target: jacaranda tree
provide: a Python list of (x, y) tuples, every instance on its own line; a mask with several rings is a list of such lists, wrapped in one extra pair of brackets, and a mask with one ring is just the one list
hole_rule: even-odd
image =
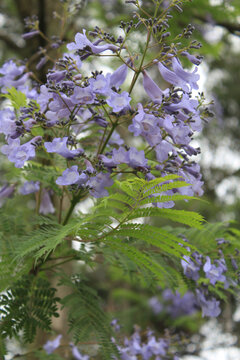
[[(183, 0), (153, 0), (150, 8), (137, 1), (125, 1), (133, 6), (132, 20), (120, 23), (117, 34), (109, 33), (97, 26), (93, 29), (80, 29), (72, 42), (64, 44), (63, 38), (47, 38), (40, 28), (36, 18), (27, 21), (28, 29), (23, 35), (25, 41), (40, 36), (48, 43), (36, 66), (38, 71), (47, 63), (52, 63), (44, 81), (29, 69), (29, 59), (24, 62), (9, 59), (0, 69), (0, 81), (2, 100), (0, 115), (0, 131), (2, 135), (2, 171), (5, 182), (0, 191), (1, 211), (0, 314), (0, 356), (4, 359), (11, 343), (16, 340), (21, 344), (22, 354), (17, 353), (11, 358), (36, 359), (179, 359), (186, 351), (187, 338), (182, 331), (191, 332), (191, 322), (200, 321), (201, 317), (216, 317), (220, 315), (222, 303), (238, 289), (239, 232), (236, 227), (223, 224), (208, 224), (199, 213), (184, 210), (184, 203), (191, 201), (193, 205), (203, 193), (203, 181), (199, 164), (194, 160), (201, 150), (192, 146), (193, 136), (201, 131), (204, 124), (212, 115), (202, 93), (197, 93), (199, 77), (198, 70), (202, 57), (195, 54), (202, 44), (191, 38), (194, 29), (190, 24), (174, 37), (168, 22), (173, 17), (181, 17)], [(161, 324), (153, 329), (132, 324), (133, 334), (125, 334), (117, 301), (109, 308), (103, 289), (93, 279), (93, 273), (101, 273), (113, 280), (114, 274), (122, 284), (128, 284), (128, 290), (124, 293), (128, 299), (143, 297), (141, 309), (159, 320)], [(55, 318), (62, 317), (67, 313), (67, 320), (61, 330), (55, 327)], [(49, 340), (36, 344), (35, 337), (39, 337), (39, 329), (48, 334)], [(51, 58), (51, 49), (57, 49), (58, 58)], [(187, 60), (192, 69), (185, 70), (182, 64)], [(160, 82), (169, 85), (163, 91)]]

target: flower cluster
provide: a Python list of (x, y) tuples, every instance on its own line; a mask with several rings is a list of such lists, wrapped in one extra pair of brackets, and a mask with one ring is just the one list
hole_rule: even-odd
[[(46, 352), (48, 355), (53, 353), (61, 344), (61, 340), (62, 336), (60, 333), (54, 340), (48, 340), (44, 346), (43, 347), (43, 348)], [(89, 356), (87, 355), (82, 355), (79, 351), (77, 347), (70, 343), (69, 346), (71, 347), (72, 351), (73, 358), (77, 360), (89, 360)]]
[[(26, 104), (17, 111), (7, 107), (0, 111), (0, 132), (4, 134), (7, 144), (0, 149), (16, 167), (21, 168), (43, 151), (50, 158), (55, 159), (59, 156), (65, 159), (66, 167), (55, 181), (60, 186), (70, 186), (73, 191), (82, 190), (97, 198), (109, 195), (107, 189), (111, 186), (115, 175), (127, 171), (144, 177), (148, 180), (171, 173), (181, 176), (189, 185), (183, 188), (170, 190), (165, 194), (170, 195), (178, 192), (184, 195), (203, 195), (200, 166), (190, 158), (199, 153), (199, 149), (193, 148), (190, 144), (193, 134), (201, 130), (200, 99), (192, 99), (191, 91), (198, 88), (197, 82), (199, 78), (196, 67), (192, 72), (184, 71), (179, 58), (175, 53), (169, 52), (163, 56), (163, 60), (154, 60), (151, 65), (158, 66), (160, 76), (171, 85), (163, 92), (149, 75), (145, 68), (140, 69), (143, 81), (143, 88), (150, 99), (145, 104), (139, 103), (135, 106), (131, 96), (132, 85), (128, 92), (120, 90), (130, 71), (137, 73), (133, 58), (120, 56), (123, 63), (114, 72), (105, 74), (101, 71), (93, 71), (90, 76), (85, 74), (84, 63), (90, 56), (99, 56), (108, 50), (118, 58), (124, 50), (121, 39), (116, 39), (114, 43), (103, 43), (101, 38), (93, 42), (88, 39), (85, 30), (75, 35), (75, 41), (67, 45), (69, 52), (65, 54), (48, 73), (46, 83), (40, 86), (30, 87), (30, 75), (23, 65), (18, 65), (11, 60), (4, 64), (0, 70), (0, 85), (4, 94), (12, 85), (26, 95)], [(125, 144), (118, 131), (127, 121), (130, 134), (139, 139), (140, 149)], [(32, 191), (21, 190), (20, 194), (28, 194), (40, 189), (32, 183)], [(173, 207), (175, 202), (171, 201), (163, 204), (157, 203), (156, 206)], [(184, 55), (195, 64), (193, 57), (186, 50)], [(29, 186), (23, 184), (22, 189)]]
[[(112, 338), (113, 343), (115, 344), (120, 354), (122, 360), (136, 360), (140, 358), (144, 360), (148, 360), (152, 359), (159, 360), (167, 358), (174, 360), (179, 360), (178, 356), (171, 353), (170, 346), (170, 341), (164, 338), (156, 338), (152, 330), (148, 330), (144, 340), (140, 333), (140, 330), (136, 328), (135, 332), (133, 334), (130, 338), (124, 338), (124, 345), (119, 345), (117, 340), (114, 338)], [(49, 340), (43, 347), (47, 354), (51, 354), (60, 346), (61, 342), (62, 335), (60, 333), (53, 341)], [(77, 360), (87, 360), (91, 358), (87, 355), (83, 355), (76, 346), (70, 343), (69, 346), (71, 347), (73, 358)], [(117, 320), (115, 319), (115, 325), (117, 324)], [(113, 359), (115, 358), (113, 355)]]
[[(219, 250), (221, 258), (213, 260), (212, 262), (209, 256), (204, 257), (196, 251), (192, 253), (188, 256), (184, 254), (181, 264), (184, 275), (196, 283), (196, 288), (195, 292), (191, 291), (187, 291), (182, 297), (178, 291), (174, 293), (169, 289), (164, 290), (162, 294), (162, 301), (159, 301), (157, 296), (150, 298), (148, 304), (156, 315), (163, 312), (174, 318), (185, 315), (190, 315), (201, 309), (203, 315), (201, 316), (216, 317), (221, 313), (220, 302), (209, 292), (208, 285), (214, 287), (222, 284), (224, 289), (228, 289), (230, 285), (234, 286), (237, 284), (229, 277), (227, 277), (227, 273), (228, 269), (222, 252), (223, 251)], [(232, 261), (233, 270), (237, 268), (236, 262)], [(202, 280), (199, 283), (198, 280)]]
[(117, 346), (119, 351), (121, 355), (121, 360), (136, 360), (140, 358), (144, 360), (148, 360), (153, 359), (159, 360), (163, 359), (167, 357), (176, 360), (180, 359), (175, 355), (169, 357), (167, 356), (170, 355), (169, 351), (170, 341), (163, 338), (156, 338), (153, 332), (149, 330), (147, 333), (145, 342), (139, 331), (140, 330), (136, 329), (132, 336), (129, 339), (125, 338), (123, 346)]

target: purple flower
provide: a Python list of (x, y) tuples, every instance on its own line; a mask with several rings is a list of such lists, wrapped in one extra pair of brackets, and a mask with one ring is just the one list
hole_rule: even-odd
[(68, 136), (63, 138), (54, 138), (52, 142), (45, 142), (44, 145), (48, 153), (56, 153), (66, 158), (70, 159), (81, 154), (83, 154), (84, 151), (81, 149), (69, 150), (67, 147)]
[(129, 159), (128, 156), (128, 152), (124, 149), (126, 148), (120, 147), (118, 148), (120, 149), (113, 149), (113, 160), (114, 160), (116, 164), (127, 163), (128, 163)]
[(169, 133), (173, 139), (174, 143), (177, 144), (183, 144), (187, 145), (191, 140), (191, 137), (189, 137), (193, 134), (190, 131), (188, 126), (181, 123), (176, 123), (169, 132)]
[(15, 190), (15, 185), (7, 185), (9, 184), (5, 185), (0, 189), (0, 208), (4, 203), (5, 199), (11, 197)]
[(206, 262), (203, 267), (203, 269), (206, 275), (206, 277), (210, 279), (210, 283), (213, 285), (215, 285), (217, 281), (220, 281), (225, 283), (226, 279), (227, 278), (223, 275), (221, 274), (227, 270), (226, 265), (224, 259), (221, 259), (224, 261), (220, 261), (218, 262), (219, 266), (218, 267), (212, 264), (210, 259), (209, 256), (206, 256)]
[(96, 172), (91, 163), (86, 159), (84, 160), (86, 167), (86, 168), (85, 172), (89, 174), (92, 174)]
[(15, 62), (12, 60), (8, 60), (10, 61), (5, 62), (1, 68), (0, 69), (0, 74), (4, 75), (2, 76), (6, 76), (9, 78), (13, 79), (16, 77), (20, 77), (18, 76), (22, 75), (25, 70), (25, 66), (24, 65), (20, 66), (17, 66)]
[(49, 103), (49, 110), (57, 113), (58, 118), (63, 119), (61, 118), (67, 117), (69, 116), (75, 105), (74, 104), (72, 101), (72, 99), (67, 97), (65, 94), (53, 94), (52, 98), (54, 100)]
[(56, 349), (60, 346), (60, 342), (62, 337), (62, 335), (58, 335), (53, 341), (47, 341), (47, 342), (43, 347), (47, 354), (49, 354), (53, 353), (55, 349)]
[(3, 154), (8, 155), (8, 158), (10, 161), (15, 163), (15, 167), (20, 168), (24, 166), (25, 162), (26, 161), (35, 157), (35, 148), (34, 144), (36, 141), (41, 139), (41, 137), (36, 137), (34, 138), (28, 142), (22, 145), (20, 145), (20, 141), (19, 139), (9, 140), (7, 145), (2, 146), (1, 150)]
[(94, 102), (95, 98), (93, 93), (92, 86), (88, 86), (84, 88), (78, 86), (74, 88), (73, 96), (72, 94), (71, 99), (71, 100), (73, 103), (74, 104), (79, 104), (77, 105), (84, 104), (90, 104)]
[(188, 84), (189, 84), (191, 89), (195, 89), (196, 90), (199, 88), (197, 84), (198, 79), (199, 81), (200, 76), (197, 74), (196, 73), (198, 70), (197, 66), (192, 73), (184, 71), (180, 62), (181, 61), (174, 57), (173, 56), (172, 63), (173, 71), (174, 71), (176, 75)]
[(189, 90), (188, 85), (187, 87), (186, 82), (179, 77), (172, 71), (170, 70), (160, 62), (158, 62), (158, 68), (164, 80), (173, 85), (181, 88), (185, 91), (188, 92)]
[(98, 54), (107, 50), (115, 51), (119, 48), (117, 46), (110, 44), (100, 45), (94, 44), (87, 38), (85, 29), (83, 29), (83, 33), (77, 33), (75, 36), (75, 42), (73, 42), (67, 45), (68, 50), (72, 51), (73, 50), (83, 50), (87, 47), (89, 47), (94, 54)]
[(208, 316), (211, 317), (217, 317), (221, 312), (221, 310), (219, 306), (220, 302), (221, 301), (217, 301), (213, 296), (211, 299), (207, 300), (202, 290), (197, 289), (196, 291), (197, 299), (198, 303), (202, 310), (202, 317)]
[(91, 88), (94, 93), (103, 95), (107, 95), (110, 91), (110, 80), (109, 76), (105, 76), (101, 74), (100, 74), (93, 78), (89, 79), (89, 83)]
[(156, 296), (151, 298), (150, 298), (148, 302), (149, 305), (154, 313), (154, 314), (158, 314), (163, 310), (163, 306), (159, 301), (157, 297)]
[(150, 336), (150, 337), (148, 340), (148, 341), (147, 345), (153, 356), (154, 355), (158, 355), (162, 356), (166, 355), (166, 351), (167, 351), (169, 345), (167, 341), (163, 339), (159, 338), (160, 339), (156, 340), (155, 336)]
[(39, 211), (40, 214), (46, 215), (50, 213), (54, 213), (55, 211), (55, 209), (52, 203), (50, 196), (49, 191), (45, 190), (47, 189), (42, 189), (41, 195), (41, 199)]
[(25, 85), (26, 82), (29, 76), (29, 74), (28, 73), (24, 74), (25, 68), (25, 66), (17, 66), (15, 62), (12, 60), (5, 62), (3, 66), (0, 69), (0, 74), (3, 75), (0, 79), (0, 87), (2, 87), (1, 91), (6, 94), (7, 90), (6, 89), (11, 87), (15, 87), (17, 89), (21, 86)]
[(88, 180), (87, 184), (90, 188), (90, 195), (94, 196), (96, 198), (100, 198), (106, 196), (108, 196), (108, 191), (104, 188), (107, 187), (111, 187), (109, 186), (113, 185), (113, 181), (108, 173), (98, 173), (96, 176), (92, 177)]
[(37, 101), (40, 106), (41, 111), (43, 112), (45, 111), (50, 100), (51, 99), (53, 98), (53, 93), (51, 93), (45, 85), (41, 85), (40, 90), (40, 94), (38, 96)]
[(181, 260), (181, 264), (183, 268), (184, 275), (193, 280), (196, 281), (200, 278), (199, 277), (200, 264), (195, 262), (188, 256), (185, 255), (183, 256), (184, 260)]
[(59, 185), (64, 185), (81, 184), (85, 184), (88, 179), (88, 176), (84, 173), (83, 173), (80, 175), (78, 171), (78, 166), (75, 165), (63, 171), (62, 176), (58, 177), (57, 181), (55, 182)]
[(47, 80), (50, 81), (58, 82), (62, 81), (65, 77), (67, 72), (65, 71), (67, 70), (60, 70), (62, 71), (58, 70), (54, 69), (55, 70), (51, 70), (47, 75)]
[(129, 130), (130, 131), (134, 133), (134, 136), (138, 136), (141, 135), (146, 139), (150, 146), (155, 146), (159, 143), (160, 143), (162, 139), (157, 119), (154, 115), (145, 113), (142, 104), (138, 103), (138, 114), (133, 118), (132, 123), (128, 128)]
[(8, 108), (0, 111), (0, 133), (2, 133), (7, 136), (11, 136), (15, 134), (16, 130), (17, 127), (15, 122), (16, 118), (15, 113), (9, 109)]
[(129, 67), (125, 64), (123, 64), (117, 69), (113, 73), (110, 77), (110, 87), (114, 87), (113, 86), (117, 88), (121, 86), (124, 82), (127, 76), (128, 68)]
[(147, 159), (145, 158), (145, 154), (143, 150), (139, 151), (136, 149), (137, 148), (131, 147), (128, 152), (128, 165), (132, 167), (132, 168), (145, 167), (147, 166)]
[(115, 145), (115, 144), (119, 146), (123, 145), (124, 144), (124, 140), (122, 139), (117, 131), (114, 131), (112, 134), (111, 138), (109, 140), (108, 144), (111, 145)]
[(128, 107), (131, 100), (131, 98), (128, 93), (129, 92), (123, 91), (123, 92), (119, 94), (115, 92), (112, 91), (111, 94), (110, 98), (107, 99), (107, 104), (111, 107), (112, 107), (114, 112), (119, 112), (125, 108)]
[(173, 151), (173, 147), (170, 143), (165, 140), (162, 140), (160, 144), (159, 144), (155, 147), (155, 151), (157, 159), (160, 163), (168, 159), (169, 153), (169, 152)]
[(151, 78), (145, 70), (143, 72), (143, 85), (144, 89), (153, 102), (161, 104), (162, 102), (162, 97), (163, 95), (167, 95), (169, 91), (169, 89), (162, 91), (159, 87)]
[(19, 189), (20, 194), (25, 195), (39, 191), (40, 188), (39, 183), (39, 182), (30, 181), (26, 181), (23, 186)]
[(104, 165), (105, 167), (110, 169), (116, 167), (117, 163), (114, 159), (115, 158), (109, 158), (106, 156), (101, 154), (98, 156), (101, 161)]
[(83, 355), (81, 354), (76, 346), (71, 345), (72, 347), (72, 354), (74, 358), (74, 359), (79, 360), (89, 360), (89, 356), (87, 355)]
[(172, 293), (172, 291), (167, 289), (163, 293), (163, 298), (168, 301), (168, 304), (171, 300), (171, 304), (167, 306), (167, 311), (169, 312), (171, 316), (175, 318), (184, 315), (188, 315), (192, 314), (197, 311), (196, 310), (196, 298), (194, 294), (190, 291), (188, 291), (181, 297), (180, 293), (176, 291), (176, 294)]

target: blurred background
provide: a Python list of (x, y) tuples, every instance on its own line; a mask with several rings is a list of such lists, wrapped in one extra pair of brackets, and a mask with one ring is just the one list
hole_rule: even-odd
[[(240, 56), (240, 0), (195, 0), (185, 2), (182, 14), (175, 13), (170, 23), (171, 39), (178, 34), (190, 23), (196, 27), (192, 38), (201, 42), (202, 47), (195, 52), (205, 58), (199, 68), (200, 77), (200, 89), (209, 101), (214, 100), (214, 105), (209, 105), (214, 114), (211, 121), (205, 124), (203, 132), (193, 142), (201, 148), (202, 152), (198, 159), (202, 170), (204, 182), (204, 198), (208, 202), (192, 202), (184, 207), (200, 212), (210, 222), (239, 220), (240, 212), (240, 70), (239, 62)], [(40, 70), (36, 70), (36, 66), (44, 55), (48, 45), (47, 40), (39, 36), (29, 40), (24, 40), (21, 35), (26, 31), (25, 24), (34, 23), (38, 17), (40, 30), (50, 38), (56, 36), (56, 42), (65, 43), (72, 41), (75, 33), (84, 29), (93, 29), (96, 25), (114, 34), (118, 34), (120, 21), (130, 21), (134, 7), (121, 0), (73, 0), (68, 2), (59, 0), (1, 0), (0, 7), (0, 68), (7, 59), (13, 58), (23, 60), (31, 58), (30, 69), (43, 82), (47, 70), (53, 66), (54, 59), (61, 55), (61, 48), (49, 50), (49, 59)], [(240, 343), (239, 339), (240, 323), (240, 311), (237, 297), (230, 298), (220, 318), (206, 322), (199, 314), (187, 319), (181, 316), (173, 320), (155, 313), (148, 300), (152, 295), (145, 291), (138, 293), (138, 283), (135, 289), (115, 268), (111, 272), (96, 271), (91, 274), (91, 281), (98, 288), (110, 311), (123, 322), (125, 331), (131, 333), (133, 324), (158, 329), (162, 329), (171, 324), (175, 329), (184, 330), (192, 340), (191, 346), (186, 349), (186, 359), (206, 359), (231, 360), (240, 359)], [(5, 184), (7, 177), (7, 170), (0, 157), (0, 186)], [(143, 0), (145, 7), (151, 12), (153, 1)], [(140, 30), (135, 41), (142, 42)], [(68, 9), (68, 17), (63, 16)], [(189, 67), (190, 62), (184, 65)], [(167, 84), (161, 84), (162, 88)]]

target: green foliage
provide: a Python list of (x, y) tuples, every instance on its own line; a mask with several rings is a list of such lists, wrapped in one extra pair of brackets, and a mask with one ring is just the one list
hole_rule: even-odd
[(3, 96), (8, 99), (10, 100), (11, 104), (12, 105), (14, 109), (18, 110), (22, 107), (26, 106), (27, 104), (27, 98), (25, 94), (18, 90), (17, 91), (14, 87), (6, 89), (9, 91), (5, 94), (1, 96)]
[(32, 342), (36, 334), (37, 327), (50, 332), (51, 326), (51, 317), (53, 316), (57, 317), (57, 303), (60, 299), (55, 296), (56, 289), (52, 288), (47, 280), (42, 278), (37, 278), (32, 275), (25, 275), (22, 279), (15, 283), (13, 285), (6, 293), (1, 295), (0, 300), (0, 311), (1, 315), (0, 330), (2, 338), (16, 336), (22, 329), (23, 333), (23, 339), (27, 342)]
[[(124, 272), (144, 280), (148, 286), (155, 286), (161, 280), (161, 284), (176, 287), (181, 278), (176, 270), (169, 266), (167, 259), (179, 261), (187, 251), (179, 243), (180, 239), (170, 231), (151, 225), (148, 220), (153, 216), (162, 217), (195, 227), (199, 230), (202, 226), (203, 218), (196, 213), (170, 209), (163, 209), (146, 205), (146, 200), (157, 194), (157, 202), (168, 202), (172, 197), (161, 194), (170, 189), (188, 185), (174, 176), (170, 176), (149, 182), (135, 177), (124, 181), (119, 181), (112, 189), (113, 193), (106, 198), (100, 199), (88, 214), (79, 213), (65, 225), (60, 224), (50, 218), (38, 216), (32, 218), (27, 231), (25, 225), (20, 222), (17, 214), (8, 217), (8, 213), (4, 214), (0, 220), (3, 224), (2, 240), (0, 242), (2, 249), (1, 275), (4, 280), (2, 290), (7, 289), (9, 280), (10, 287), (5, 295), (2, 295), (1, 304), (4, 308), (5, 317), (1, 327), (3, 335), (15, 336), (23, 328), (25, 341), (32, 341), (37, 326), (50, 330), (50, 317), (56, 314), (56, 299), (54, 295), (54, 291), (45, 280), (39, 278), (38, 271), (49, 267), (44, 263), (59, 257), (69, 259), (83, 259), (87, 265), (94, 266), (95, 261), (91, 254), (102, 254), (107, 262), (120, 266)], [(70, 319), (70, 329), (73, 333), (76, 342), (89, 337), (94, 332), (106, 359), (113, 350), (114, 346), (109, 340), (110, 336), (109, 323), (101, 308), (98, 296), (83, 280), (71, 281), (65, 277), (61, 281), (72, 289), (72, 293), (63, 300), (62, 304), (69, 309)], [(93, 249), (87, 253), (82, 247), (79, 251), (70, 250), (67, 244), (74, 239), (83, 243), (90, 243)], [(32, 176), (43, 176), (42, 168), (30, 165)], [(50, 183), (53, 175), (49, 171), (49, 176), (44, 180)], [(22, 276), (31, 270), (35, 276)], [(8, 265), (11, 259), (16, 271)], [(27, 168), (25, 172), (27, 178), (30, 173)], [(136, 223), (137, 218), (142, 218), (140, 222)], [(15, 227), (15, 232), (10, 231)]]
[(114, 344), (111, 340), (112, 332), (109, 320), (101, 305), (101, 300), (94, 289), (90, 286), (84, 280), (82, 275), (75, 275), (73, 279), (70, 279), (63, 275), (59, 285), (64, 285), (70, 287), (71, 293), (64, 298), (61, 302), (68, 309), (69, 315), (69, 331), (73, 333), (73, 337), (76, 343), (83, 341), (95, 339), (96, 343), (100, 346), (101, 358), (106, 360), (111, 359), (114, 353), (117, 357), (119, 354)]

